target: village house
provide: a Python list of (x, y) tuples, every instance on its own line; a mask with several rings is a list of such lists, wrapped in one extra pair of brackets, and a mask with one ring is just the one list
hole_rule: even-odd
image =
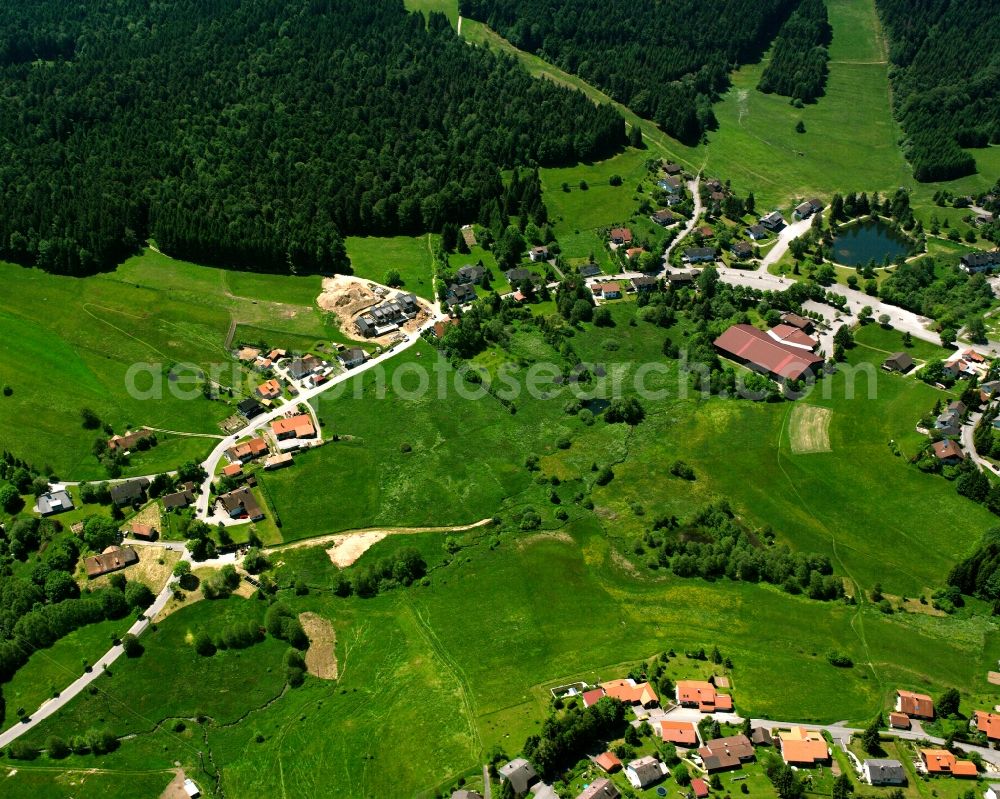
[(528, 269), (521, 267), (508, 270), (505, 274), (505, 277), (512, 288), (518, 286), (526, 280), (538, 281), (538, 277)]
[(726, 694), (719, 694), (712, 683), (706, 681), (690, 680), (681, 680), (675, 684), (675, 697), (677, 704), (686, 707), (696, 708), (702, 712), (709, 713), (720, 711), (729, 711), (733, 709), (732, 697)]
[(882, 370), (904, 374), (911, 370), (915, 364), (912, 358), (908, 353), (902, 352), (895, 352), (882, 362)]
[(130, 451), (142, 440), (154, 436), (154, 431), (145, 428), (136, 431), (128, 432), (123, 436), (114, 435), (107, 442), (108, 450), (125, 452)]
[(345, 349), (338, 354), (337, 359), (344, 368), (349, 369), (355, 367), (364, 363), (368, 357), (366, 351), (358, 347), (351, 347)]
[(865, 759), (862, 768), (865, 782), (873, 786), (900, 786), (908, 784), (903, 766), (898, 760), (890, 759)]
[(664, 171), (667, 175), (672, 176), (680, 175), (683, 170), (681, 166), (675, 163), (668, 163), (663, 166)]
[(662, 780), (669, 772), (666, 766), (656, 757), (652, 755), (647, 756), (630, 761), (625, 770), (626, 778), (635, 789), (642, 790)]
[(143, 477), (124, 481), (112, 485), (110, 489), (111, 500), (116, 506), (133, 505), (145, 501), (147, 492), (150, 482), (147, 478)]
[(661, 720), (659, 724), (661, 739), (682, 747), (695, 747), (698, 743), (698, 735), (696, 727), (690, 722)]
[(641, 254), (645, 251), (643, 247), (631, 247), (626, 250), (626, 258), (630, 261), (634, 260)]
[(239, 463), (244, 464), (268, 453), (268, 446), (266, 441), (261, 437), (255, 437), (247, 441), (235, 445), (226, 450), (225, 454), (228, 460), (232, 463)]
[(757, 727), (752, 729), (751, 734), (751, 741), (754, 746), (773, 746), (773, 738), (769, 729), (765, 727)]
[(799, 767), (812, 767), (829, 763), (830, 755), (826, 741), (819, 731), (806, 729), (801, 727), (794, 727), (789, 730), (783, 730), (778, 733), (778, 744), (784, 760), (787, 765)]
[(1000, 741), (1000, 714), (976, 710), (970, 723), (971, 728), (985, 734), (988, 740), (992, 742)]
[(580, 266), (577, 271), (581, 277), (588, 278), (597, 276), (603, 274), (602, 269), (596, 264), (591, 262)]
[(246, 486), (221, 495), (218, 500), (230, 518), (240, 518), (245, 517), (252, 521), (257, 521), (265, 517), (250, 489)]
[(786, 223), (783, 217), (779, 211), (774, 211), (760, 219), (760, 224), (770, 231), (774, 232), (779, 231), (785, 227)]
[(459, 283), (449, 286), (448, 293), (445, 301), (450, 309), (472, 302), (476, 299), (476, 293), (472, 283)]
[(690, 785), (691, 789), (696, 799), (704, 799), (709, 796), (709, 788), (707, 783), (701, 778), (692, 778)]
[(604, 691), (606, 695), (619, 700), (628, 705), (639, 705), (646, 708), (657, 706), (660, 700), (649, 682), (638, 683), (630, 678), (601, 683), (600, 686)]
[(521, 796), (527, 793), (533, 784), (539, 781), (538, 776), (531, 764), (525, 758), (516, 758), (498, 769), (501, 782), (508, 781), (516, 795)]
[(610, 231), (609, 236), (611, 243), (618, 245), (630, 245), (633, 240), (632, 231), (628, 228), (621, 227), (617, 228), (614, 228)]
[(926, 695), (904, 690), (897, 690), (896, 694), (895, 711), (905, 713), (909, 718), (926, 719), (934, 719), (934, 707), (932, 698)]
[(591, 783), (582, 792), (578, 794), (576, 799), (620, 799), (621, 795), (616, 786), (608, 778), (598, 778)]
[(481, 284), (485, 275), (485, 268), (481, 265), (475, 265), (467, 264), (458, 269), (455, 274), (455, 282), (459, 284)]
[(653, 222), (662, 226), (666, 227), (676, 222), (678, 217), (671, 211), (668, 209), (661, 209), (652, 214), (650, 218)]
[(959, 760), (949, 751), (942, 749), (920, 749), (921, 762), (927, 773), (931, 775), (948, 775), (958, 777), (966, 777), (977, 778), (978, 770), (972, 761)]
[(758, 241), (767, 237), (768, 233), (767, 228), (760, 224), (756, 224), (746, 228), (746, 233), (749, 238), (754, 241)]
[(812, 352), (818, 347), (819, 342), (800, 329), (787, 324), (781, 323), (766, 331), (768, 336), (778, 342), (786, 345), (803, 349)]
[(280, 382), (276, 379), (270, 379), (257, 386), (256, 392), (262, 399), (269, 400), (274, 400), (281, 396), (282, 391)]
[(632, 289), (638, 293), (643, 293), (656, 290), (658, 283), (657, 278), (647, 275), (643, 275), (631, 279)]
[(991, 252), (977, 252), (967, 254), (961, 257), (960, 264), (960, 268), (967, 273), (977, 273), (991, 271), (1000, 267), (1000, 250), (996, 250)]
[(242, 464), (238, 462), (234, 462), (226, 465), (222, 470), (223, 477), (234, 477), (242, 475)]
[(689, 264), (709, 262), (714, 262), (716, 259), (716, 252), (714, 248), (710, 247), (696, 247), (694, 248), (687, 248), (684, 252), (683, 261)]
[(622, 768), (622, 762), (612, 751), (607, 751), (594, 757), (593, 762), (599, 767), (607, 773), (613, 773)]
[(906, 714), (893, 711), (889, 713), (889, 726), (894, 729), (902, 729), (907, 730), (911, 728), (911, 723), (910, 718)]
[(743, 241), (737, 241), (732, 245), (731, 252), (737, 259), (744, 260), (751, 258), (753, 255), (753, 247), (749, 242)]
[(304, 378), (318, 370), (322, 369), (324, 364), (322, 360), (311, 354), (308, 354), (300, 358), (293, 359), (289, 364), (287, 368), (289, 376), (296, 380), (300, 380)]
[(547, 246), (535, 246), (529, 252), (529, 259), (534, 263), (546, 261), (549, 257), (549, 250)]
[(584, 708), (591, 706), (607, 695), (603, 687), (597, 687), (597, 688), (586, 691), (581, 694)]
[(240, 401), (237, 405), (238, 411), (248, 420), (249, 420), (265, 412), (265, 408), (260, 403), (257, 399), (251, 397)]
[(668, 194), (677, 195), (683, 192), (683, 182), (678, 176), (668, 176), (667, 178), (658, 180), (657, 183), (657, 187)]
[(781, 314), (780, 319), (781, 323), (797, 328), (808, 334), (813, 334), (815, 327), (813, 320), (792, 312), (786, 312)]
[(122, 569), (139, 562), (139, 557), (135, 549), (130, 546), (109, 546), (99, 555), (90, 556), (85, 559), (84, 564), (88, 580)]
[(742, 734), (709, 740), (699, 750), (699, 755), (702, 759), (704, 767), (709, 774), (740, 768), (743, 763), (753, 761), (756, 757), (751, 740)]
[(42, 516), (45, 517), (69, 511), (74, 510), (74, 503), (68, 491), (61, 489), (59, 490), (46, 492), (38, 497), (33, 510)]
[(316, 431), (311, 418), (308, 414), (300, 414), (294, 416), (278, 419), (271, 423), (272, 432), (277, 440), (309, 438), (315, 437)]
[(268, 353), (267, 358), (273, 362), (276, 362), (288, 356), (287, 350), (280, 348), (275, 348)]
[(293, 461), (293, 457), (291, 453), (279, 453), (266, 458), (263, 464), (264, 471), (271, 471), (292, 465)]
[(165, 509), (170, 510), (185, 508), (192, 504), (195, 500), (193, 483), (185, 483), (179, 491), (164, 495), (161, 500)]
[(595, 297), (600, 297), (606, 300), (615, 299), (619, 299), (622, 295), (620, 283), (612, 281), (604, 283), (596, 283), (591, 286), (592, 292)]
[(808, 374), (814, 373), (822, 364), (824, 360), (806, 349), (777, 341), (766, 333), (751, 325), (739, 324), (730, 327), (714, 341), (714, 345), (721, 354), (740, 363), (748, 365), (754, 370), (767, 375), (776, 380), (797, 380)]
[[(943, 463), (949, 465), (954, 465), (965, 459), (965, 455), (957, 443), (950, 439), (943, 440), (934, 442), (932, 446), (934, 456)], [(912, 713), (907, 715), (913, 715)]]
[(133, 522), (130, 526), (130, 531), (131, 537), (137, 539), (145, 541), (155, 541), (158, 536), (158, 531), (151, 525), (143, 523)]
[(812, 199), (802, 203), (796, 207), (793, 215), (797, 220), (806, 219), (814, 214), (822, 211), (824, 207), (823, 203), (818, 199)]
[(695, 274), (687, 271), (667, 271), (665, 277), (672, 289), (688, 287), (693, 286), (695, 282)]

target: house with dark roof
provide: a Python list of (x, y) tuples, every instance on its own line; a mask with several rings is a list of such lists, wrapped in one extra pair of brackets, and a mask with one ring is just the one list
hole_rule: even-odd
[(710, 774), (740, 768), (743, 763), (753, 761), (756, 757), (751, 740), (744, 735), (735, 735), (706, 741), (703, 747), (699, 749), (699, 755), (702, 759), (706, 771)]
[(529, 252), (529, 258), (533, 263), (546, 261), (549, 257), (549, 250), (547, 246), (535, 246)]
[(863, 763), (862, 769), (865, 781), (872, 786), (883, 786), (887, 785), (898, 786), (906, 785), (907, 781), (903, 766), (898, 760), (890, 759), (866, 759)]
[(449, 286), (446, 302), (451, 308), (472, 302), (476, 299), (476, 293), (472, 283), (460, 283)]
[(814, 214), (822, 211), (824, 207), (822, 202), (818, 199), (812, 199), (802, 203), (795, 208), (793, 215), (797, 220), (806, 219)]
[(911, 356), (905, 352), (895, 352), (882, 362), (882, 370), (904, 374), (913, 369), (915, 364)]
[(133, 538), (146, 541), (155, 541), (158, 537), (158, 531), (152, 525), (134, 522), (130, 526), (130, 533)]
[(526, 280), (530, 280), (537, 281), (537, 276), (529, 270), (525, 268), (514, 268), (506, 271), (505, 276), (509, 284), (513, 287), (517, 287)]
[(655, 223), (665, 227), (677, 221), (678, 217), (673, 212), (668, 209), (661, 209), (652, 214), (650, 218)]
[(787, 224), (779, 211), (774, 211), (760, 219), (760, 224), (772, 232), (781, 230)]
[(249, 487), (245, 486), (220, 496), (217, 500), (231, 518), (240, 518), (245, 517), (252, 521), (257, 521), (265, 517)]
[(519, 796), (526, 794), (539, 779), (532, 765), (525, 758), (516, 758), (498, 769), (501, 782), (508, 781), (515, 794)]
[(146, 493), (151, 481), (143, 477), (129, 480), (115, 484), (110, 487), (110, 495), (113, 503), (118, 506), (128, 505), (132, 505), (146, 500)]
[(960, 268), (967, 273), (974, 273), (991, 271), (1000, 268), (1000, 250), (996, 250), (991, 252), (978, 252), (966, 254), (960, 258)]
[(751, 258), (753, 255), (753, 247), (749, 242), (743, 241), (737, 241), (732, 246), (731, 250), (733, 255), (740, 260), (745, 260)]
[(666, 174), (672, 176), (681, 174), (683, 170), (681, 166), (675, 163), (666, 163), (663, 168)]
[(658, 282), (655, 278), (648, 275), (641, 275), (631, 279), (631, 284), (634, 290), (639, 293), (653, 291), (658, 287)]
[(585, 278), (594, 277), (603, 274), (602, 270), (596, 263), (588, 263), (578, 267), (579, 275)]
[(107, 443), (108, 449), (113, 451), (118, 450), (123, 451), (131, 451), (141, 440), (155, 436), (154, 431), (144, 428), (134, 431), (128, 432), (123, 436), (116, 435), (111, 437)]
[(697, 247), (693, 248), (687, 248), (684, 252), (683, 259), (685, 263), (691, 264), (695, 263), (712, 262), (716, 261), (716, 252), (714, 248), (708, 247)]
[(631, 785), (638, 790), (642, 790), (660, 781), (669, 773), (667, 767), (656, 757), (652, 755), (647, 756), (633, 760), (626, 765), (625, 774)]
[(752, 729), (751, 734), (751, 741), (754, 746), (772, 746), (774, 742), (770, 730), (765, 727), (757, 727)]
[(749, 238), (756, 241), (766, 238), (768, 234), (767, 228), (760, 224), (756, 224), (747, 228), (746, 232)]
[(254, 398), (248, 398), (238, 403), (237, 408), (244, 417), (249, 420), (265, 412), (264, 407)]
[(815, 328), (814, 322), (808, 318), (792, 312), (786, 312), (781, 314), (780, 321), (785, 324), (799, 329), (808, 334), (811, 334)]
[[(943, 463), (949, 465), (954, 465), (965, 459), (965, 455), (957, 443), (949, 439), (934, 442), (932, 446), (934, 456)], [(908, 717), (915, 714), (907, 712)], [(923, 716), (917, 716), (919, 719)], [(896, 706), (899, 707), (898, 701)]]
[(34, 511), (45, 517), (69, 511), (74, 509), (74, 504), (70, 495), (66, 490), (60, 489), (60, 490), (47, 492), (39, 496), (34, 507)]
[(677, 272), (668, 271), (665, 276), (666, 280), (670, 284), (671, 288), (680, 288), (693, 285), (695, 281), (695, 276), (692, 272), (682, 271), (675, 271)]
[(458, 269), (455, 274), (455, 282), (461, 284), (478, 284), (482, 282), (485, 274), (485, 268), (479, 264), (475, 265), (467, 264)]
[(167, 494), (162, 496), (161, 500), (165, 509), (170, 510), (182, 508), (186, 508), (195, 501), (194, 491), (194, 487), (193, 483), (186, 483), (179, 491)]
[(786, 379), (797, 380), (808, 374), (813, 373), (822, 365), (823, 359), (805, 349), (776, 341), (766, 333), (750, 325), (741, 324), (730, 327), (713, 342), (718, 351), (726, 357), (748, 366), (779, 381)]
[(92, 579), (127, 567), (139, 562), (139, 557), (135, 549), (130, 546), (109, 546), (99, 555), (92, 556), (85, 559), (84, 564), (88, 579)]
[(350, 347), (340, 352), (337, 357), (338, 360), (344, 368), (351, 368), (365, 363), (368, 357), (366, 351), (358, 347)]

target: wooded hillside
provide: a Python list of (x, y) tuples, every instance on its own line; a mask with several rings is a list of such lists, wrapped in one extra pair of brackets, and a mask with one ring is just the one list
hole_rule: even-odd
[(907, 135), (907, 154), (918, 180), (931, 181), (951, 179), (975, 172), (975, 157), (963, 151), (961, 147), (980, 147), (1000, 141), (1000, 5), (993, 0), (877, 0), (877, 6), (891, 43), (890, 54), (894, 110)]
[(527, 164), (557, 165), (608, 154), (625, 142), (624, 122), (614, 109), (593, 106), (582, 94), (531, 78), (513, 62), (460, 42), (443, 15), (407, 14), (400, 0), (185, 0), (153, 4), (140, 0), (101, 0), (69, 6), (55, 0), (27, 0), (0, 8), (0, 257), (67, 274), (87, 273), (117, 263), (151, 235), (170, 254), (204, 262), (266, 271), (326, 271), (345, 266), (342, 234), (438, 231), (446, 220), (473, 220), (503, 192), (498, 168)]
[(775, 41), (770, 61), (762, 74), (758, 89), (766, 93), (775, 93), (804, 102), (811, 102), (823, 95), (827, 76), (828, 47), (832, 33), (824, 0), (804, 0), (801, 4), (783, 25)]
[(794, 0), (605, 0), (460, 0), (460, 13), (488, 24), (518, 47), (538, 55), (565, 70), (594, 83), (641, 116), (651, 119), (672, 136), (692, 144), (716, 124), (711, 104), (729, 84), (729, 72), (738, 64), (759, 58), (782, 23), (798, 3)]

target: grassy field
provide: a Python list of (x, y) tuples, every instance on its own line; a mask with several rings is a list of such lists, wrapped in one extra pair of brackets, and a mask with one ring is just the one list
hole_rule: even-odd
[(402, 288), (426, 299), (433, 299), (433, 236), (429, 235), (415, 237), (400, 236), (392, 237), (347, 237), (346, 244), (353, 273), (360, 277), (383, 283), (388, 271), (398, 271), (403, 280)]
[[(219, 433), (217, 422), (234, 411), (230, 402), (204, 400), (196, 389), (194, 399), (174, 395), (175, 383), (164, 377), (177, 364), (192, 364), (203, 370), (220, 363), (222, 385), (233, 385), (238, 395), (258, 381), (239, 370), (224, 347), (231, 323), (253, 340), (276, 340), (285, 335), (312, 342), (339, 338), (339, 331), (315, 305), (320, 278), (300, 278), (227, 272), (177, 261), (150, 250), (109, 273), (82, 279), (66, 278), (0, 263), (0, 279), (8, 289), (0, 298), (0, 337), (12, 343), (0, 364), (0, 383), (12, 387), (12, 397), (0, 397), (0, 445), (40, 467), (48, 463), (62, 479), (101, 479), (105, 472), (90, 452), (93, 441), (105, 433), (82, 428), (79, 410), (88, 406), (119, 433), (128, 425), (146, 425), (184, 432)], [(126, 474), (144, 474), (178, 465), (210, 450), (210, 440), (161, 436), (161, 446), (134, 456)], [(129, 394), (127, 378), (134, 364), (153, 364), (161, 397)], [(154, 378), (143, 372), (133, 382), (142, 391), (154, 385)]]
[[(416, 542), (432, 569), (428, 585), (393, 591), (369, 600), (339, 599), (323, 591), (333, 573), (321, 548), (290, 551), (282, 582), (293, 573), (312, 586), (308, 597), (282, 596), (296, 611), (311, 610), (333, 621), (341, 676), (335, 685), (314, 679), (267, 705), (279, 671), (270, 643), (196, 662), (184, 639), (197, 629), (218, 629), (226, 614), (258, 605), (244, 600), (195, 604), (162, 622), (141, 660), (123, 663), (98, 696), (83, 696), (34, 735), (67, 734), (82, 722), (139, 733), (106, 758), (69, 758), (67, 768), (89, 763), (116, 769), (196, 765), (190, 738), (154, 721), (202, 712), (214, 719), (205, 725), (206, 744), (192, 721), (207, 760), (220, 766), (226, 797), (277, 796), (293, 787), (300, 797), (326, 796), (335, 784), (339, 796), (429, 796), (478, 770), (484, 751), (497, 744), (513, 754), (546, 716), (549, 686), (579, 679), (600, 680), (623, 675), (635, 663), (672, 648), (679, 654), (667, 667), (673, 679), (708, 675), (712, 665), (683, 658), (682, 651), (717, 645), (734, 661), (733, 692), (739, 711), (757, 716), (803, 720), (865, 719), (887, 703), (897, 684), (937, 691), (951, 683), (968, 689), (963, 701), (986, 697), (985, 671), (1000, 649), (995, 623), (985, 616), (964, 621), (915, 615), (884, 616), (871, 607), (815, 602), (761, 586), (645, 577), (625, 568), (595, 518), (584, 518), (565, 526), (526, 534), (479, 532), (458, 536), (459, 552), (449, 557), (440, 535), (410, 536), (384, 540), (364, 557), (372, 561)], [(835, 669), (825, 659), (832, 642), (856, 661), (854, 669)], [(127, 685), (138, 706), (129, 709), (106, 698)], [(150, 688), (170, 668), (170, 693)], [(238, 669), (241, 691), (230, 691)]]

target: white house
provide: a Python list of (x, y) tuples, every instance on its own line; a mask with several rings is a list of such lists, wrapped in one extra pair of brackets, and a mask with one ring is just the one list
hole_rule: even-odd
[(634, 788), (641, 790), (658, 782), (669, 774), (668, 767), (654, 756), (650, 755), (629, 762), (625, 770), (625, 775)]

